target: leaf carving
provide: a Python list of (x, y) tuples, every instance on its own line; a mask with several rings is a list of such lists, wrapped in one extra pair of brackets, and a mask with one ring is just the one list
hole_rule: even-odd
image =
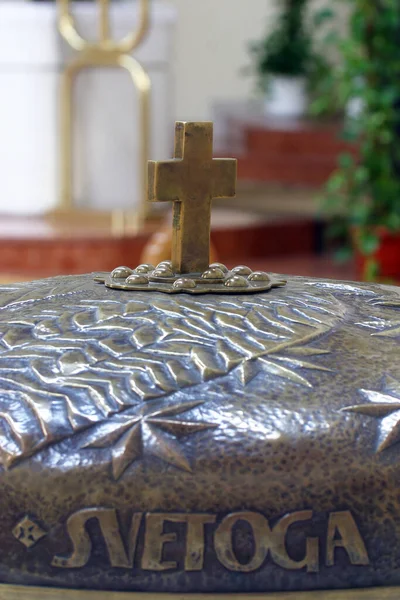
[[(83, 276), (6, 287), (0, 299), (0, 422), (0, 452), (7, 467), (49, 445), (84, 431), (91, 448), (112, 446), (113, 475), (119, 477), (145, 451), (159, 457), (163, 455), (170, 464), (188, 471), (190, 466), (178, 442), (180, 428), (175, 417), (163, 413), (161, 421), (145, 412), (139, 421), (130, 416), (161, 402), (169, 402), (174, 393), (231, 375), (239, 385), (245, 387), (259, 376), (271, 383), (277, 379), (284, 379), (288, 385), (311, 387), (313, 371), (330, 371), (323, 360), (327, 350), (319, 343), (343, 317), (344, 309), (342, 302), (326, 291), (299, 289), (297, 294), (288, 295), (283, 289), (279, 294), (223, 299), (216, 297), (157, 297), (106, 290), (91, 283)], [(200, 435), (205, 428), (195, 420), (183, 426), (185, 431)], [(92, 434), (100, 427), (99, 434), (109, 437), (92, 439)], [(11, 406), (9, 397), (16, 398)], [(10, 376), (14, 369), (18, 376)]]
[(295, 383), (308, 387), (312, 387), (311, 383), (310, 383), (302, 376), (295, 371), (282, 365), (268, 359), (262, 358), (260, 361), (264, 370), (276, 376), (285, 378)]

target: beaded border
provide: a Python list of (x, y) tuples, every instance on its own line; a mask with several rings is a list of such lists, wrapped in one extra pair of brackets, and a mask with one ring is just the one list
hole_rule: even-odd
[(114, 269), (110, 274), (100, 273), (95, 275), (95, 281), (102, 283), (109, 288), (130, 291), (159, 292), (171, 294), (183, 293), (192, 294), (251, 294), (268, 291), (276, 287), (283, 287), (287, 282), (263, 271), (252, 271), (249, 267), (242, 265), (238, 266), (231, 270), (221, 263), (212, 263), (204, 273), (184, 275), (174, 272), (171, 261), (163, 261), (158, 265), (142, 264), (134, 269), (124, 266)]

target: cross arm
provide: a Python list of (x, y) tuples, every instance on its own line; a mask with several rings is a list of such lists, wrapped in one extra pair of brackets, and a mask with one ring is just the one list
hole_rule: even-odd
[(214, 159), (212, 162), (212, 198), (234, 198), (236, 195), (237, 167), (237, 159)]
[(148, 200), (151, 202), (169, 202), (182, 200), (182, 183), (181, 170), (183, 165), (181, 160), (170, 160), (161, 162), (149, 161), (148, 172)]

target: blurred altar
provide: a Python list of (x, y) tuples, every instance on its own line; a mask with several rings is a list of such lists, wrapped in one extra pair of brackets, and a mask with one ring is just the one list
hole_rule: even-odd
[(217, 257), (227, 263), (243, 260), (255, 266), (312, 275), (340, 275), (322, 255), (324, 223), (318, 215), (316, 193), (334, 171), (337, 157), (345, 146), (338, 139), (338, 123), (312, 122), (305, 118), (277, 118), (266, 115), (262, 101), (253, 96), (254, 82), (242, 77), (250, 40), (260, 36), (277, 11), (274, 1), (254, 0), (251, 12), (245, 5), (235, 6), (228, 0), (121, 0), (0, 0), (0, 184), (0, 272), (17, 278), (112, 269), (115, 265), (137, 263), (151, 241), (166, 229), (163, 209), (149, 211), (146, 203), (146, 159), (162, 160), (172, 156), (174, 120), (213, 120), (215, 124), (215, 156), (236, 156), (239, 161), (238, 197), (233, 201), (222, 200), (214, 204), (212, 239)]
[[(0, 213), (5, 214), (40, 215), (57, 208), (60, 194), (60, 74), (73, 59), (75, 52), (58, 33), (56, 4), (49, 2), (30, 2), (26, 0), (3, 0), (0, 4), (0, 121), (1, 139), (0, 171), (2, 186)], [(142, 128), (138, 91), (133, 84), (127, 69), (82, 68), (74, 81), (72, 114), (73, 202), (75, 207), (99, 210), (138, 210), (143, 192), (140, 186), (143, 161), (140, 160)], [(155, 2), (150, 5), (149, 28), (135, 54), (135, 59), (151, 80), (152, 89), (150, 110), (151, 132), (150, 154), (157, 159), (168, 156), (171, 149), (169, 134), (174, 122), (173, 108), (174, 84), (172, 73), (172, 44), (176, 12), (168, 3)], [(138, 7), (131, 0), (110, 3), (110, 39), (121, 40), (141, 26)], [(76, 2), (71, 10), (77, 30), (84, 40), (96, 41), (101, 15), (94, 2)]]

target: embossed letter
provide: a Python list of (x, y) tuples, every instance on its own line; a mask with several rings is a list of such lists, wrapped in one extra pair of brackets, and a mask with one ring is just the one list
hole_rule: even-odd
[[(331, 513), (329, 517), (327, 536), (326, 563), (327, 566), (334, 566), (335, 562), (335, 548), (344, 548), (349, 557), (351, 564), (356, 565), (367, 565), (370, 563), (367, 551), (363, 540), (353, 517), (350, 511)], [(340, 539), (336, 539), (336, 535), (340, 535)]]
[(86, 525), (89, 520), (94, 519), (98, 521), (107, 549), (109, 556), (110, 562), (113, 567), (130, 568), (136, 546), (136, 542), (142, 514), (135, 514), (132, 521), (129, 544), (129, 557), (128, 557), (121, 537), (117, 514), (115, 509), (97, 508), (84, 509), (70, 516), (67, 522), (67, 530), (73, 545), (73, 551), (70, 557), (55, 556), (52, 562), (52, 566), (63, 568), (80, 568), (85, 566), (89, 560), (92, 548), (92, 543), (89, 535), (86, 529)]
[(207, 524), (212, 524), (216, 522), (216, 517), (212, 515), (200, 514), (186, 515), (187, 527), (187, 539), (185, 559), (184, 567), (186, 571), (202, 571), (204, 564), (204, 526)]
[(296, 522), (306, 521), (311, 519), (313, 515), (312, 511), (302, 511), (289, 514), (282, 518), (275, 526), (272, 531), (271, 557), (276, 564), (287, 570), (299, 570), (306, 567), (308, 572), (319, 572), (319, 542), (318, 538), (306, 538), (306, 553), (304, 558), (300, 561), (296, 561), (290, 558), (287, 551), (287, 536), (289, 527)]
[(173, 521), (175, 515), (161, 514), (155, 514), (147, 513), (145, 518), (146, 520), (144, 548), (142, 559), (142, 570), (161, 571), (177, 568), (177, 563), (174, 561), (162, 561), (163, 547), (167, 543), (176, 541), (177, 536), (175, 532), (167, 534), (163, 532), (164, 528), (164, 523), (166, 520)]
[[(267, 556), (271, 540), (271, 531), (268, 522), (262, 515), (252, 512), (237, 512), (229, 515), (222, 521), (215, 533), (215, 549), (218, 559), (224, 567), (231, 571), (250, 572), (260, 568)], [(254, 554), (251, 560), (245, 564), (240, 563), (237, 558), (233, 546), (233, 527), (240, 521), (245, 521), (250, 525), (252, 529), (255, 548)]]
[(173, 514), (146, 514), (146, 528), (142, 566), (143, 570), (156, 570), (158, 571), (177, 568), (177, 564), (175, 561), (165, 562), (162, 561), (163, 544), (176, 541), (176, 533), (167, 534), (163, 533), (164, 522), (183, 523), (187, 523), (187, 536), (184, 569), (187, 571), (201, 571), (204, 563), (204, 525), (215, 523), (216, 519), (215, 515), (175, 513)]

